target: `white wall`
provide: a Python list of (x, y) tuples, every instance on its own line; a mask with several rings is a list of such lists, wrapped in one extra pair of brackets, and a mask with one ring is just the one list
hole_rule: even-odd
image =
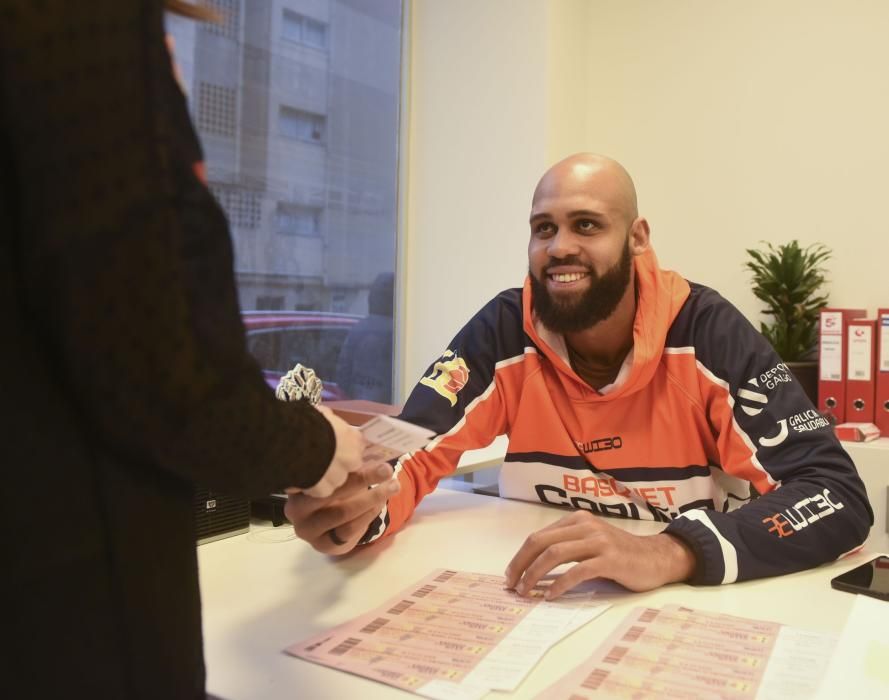
[(655, 245), (663, 265), (677, 269), (691, 279), (716, 287), (751, 318), (757, 318), (759, 306), (749, 289), (749, 279), (742, 267), (745, 250), (761, 240), (823, 242), (834, 250), (831, 272), (831, 304), (874, 308), (889, 304), (889, 282), (884, 268), (889, 259), (889, 239), (881, 210), (889, 185), (889, 3), (878, 0), (755, 0), (742, 3), (683, 0), (660, 2), (641, 0), (597, 0), (591, 13), (588, 64), (593, 73), (585, 104), (586, 128), (576, 147), (609, 153), (623, 161), (637, 180), (641, 207), (652, 223)]
[(889, 246), (880, 206), (889, 189), (889, 6), (884, 0), (751, 0), (745, 3), (704, 0), (413, 0), (413, 13), (407, 184), (404, 387), (406, 391), (464, 321), (498, 290), (520, 284), (524, 275), (529, 199), (537, 178), (550, 163), (574, 151), (590, 150), (611, 155), (624, 163), (636, 179), (642, 213), (649, 218), (660, 263), (719, 290), (754, 321), (759, 311), (743, 267), (745, 249), (761, 240), (822, 242), (833, 248), (831, 304), (874, 308), (889, 305)]
[(547, 162), (546, 90), (547, 84), (546, 38), (532, 39), (546, 24), (546, 3), (508, 0), (419, 0), (412, 4), (408, 163), (403, 339), (404, 367), (402, 385), (408, 392), (429, 364), (446, 349), (448, 341), (473, 313), (501, 289), (521, 284), (527, 264), (525, 248), (530, 192)]

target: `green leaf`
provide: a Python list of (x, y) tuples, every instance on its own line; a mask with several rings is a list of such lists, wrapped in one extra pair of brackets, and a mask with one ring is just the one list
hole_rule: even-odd
[(819, 242), (803, 249), (795, 239), (788, 243), (777, 245), (764, 241), (761, 249), (745, 249), (749, 259), (743, 264), (751, 275), (753, 295), (765, 304), (762, 313), (771, 318), (771, 323), (761, 323), (761, 332), (784, 361), (795, 361), (809, 358), (817, 344), (819, 311), (828, 304), (828, 296), (823, 288), (826, 283), (825, 264), (831, 257), (833, 251)]

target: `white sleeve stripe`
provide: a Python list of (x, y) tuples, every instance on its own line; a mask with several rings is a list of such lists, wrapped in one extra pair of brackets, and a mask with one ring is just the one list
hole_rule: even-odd
[(732, 428), (739, 436), (750, 451), (749, 459), (753, 467), (763, 474), (769, 484), (776, 487), (780, 487), (781, 483), (777, 481), (767, 472), (758, 459), (757, 454), (757, 449), (750, 437), (740, 426), (737, 422), (734, 415), (734, 398), (731, 394), (728, 383), (715, 375), (696, 358), (696, 365), (698, 369), (708, 380), (724, 389), (726, 393), (726, 398), (731, 410), (731, 414)]
[(719, 543), (722, 554), (724, 570), (722, 584), (733, 583), (737, 580), (738, 572), (738, 567), (737, 552), (733, 544), (724, 537), (719, 531), (704, 510), (696, 509), (685, 512), (679, 517), (697, 521), (709, 529), (714, 535)]
[(379, 525), (376, 533), (366, 540), (364, 544), (368, 544), (375, 541), (380, 538), (385, 531), (385, 516), (387, 512), (386, 506), (384, 506), (383, 509), (378, 517), (379, 519)]
[(445, 439), (452, 436), (460, 431), (465, 425), (468, 415), (482, 402), (488, 399), (496, 387), (496, 377), (481, 394), (468, 404), (463, 415), (449, 431), (440, 435), (429, 442), (423, 449), (428, 452), (432, 451)]
[[(369, 543), (372, 542), (380, 538), (386, 529), (386, 518), (388, 514), (388, 500), (383, 506), (378, 517), (380, 522), (376, 533), (365, 542)], [(392, 478), (397, 479), (403, 468), (403, 464), (404, 460), (411, 457), (416, 452), (412, 452), (401, 456), (396, 464), (394, 469)]]
[[(483, 393), (476, 397), (467, 407), (462, 418), (447, 432), (440, 435), (431, 441), (424, 447), (423, 451), (431, 452), (439, 445), (441, 441), (457, 433), (465, 425), (468, 414), (472, 412), (478, 404), (490, 397), (496, 387), (496, 371), (525, 360), (525, 354), (537, 354), (537, 350), (532, 347), (525, 347), (523, 354), (502, 360), (495, 364), (495, 377)], [(386, 529), (386, 518), (388, 514), (388, 503), (385, 503), (379, 515), (380, 523), (376, 533), (367, 540), (367, 544), (380, 538)], [(400, 457), (394, 469), (393, 478), (397, 479), (403, 468), (404, 462), (412, 458), (416, 452), (412, 452)]]

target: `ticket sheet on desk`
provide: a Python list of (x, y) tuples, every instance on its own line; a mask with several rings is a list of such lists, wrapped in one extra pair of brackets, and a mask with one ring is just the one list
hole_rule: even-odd
[(530, 597), (524, 598), (504, 589), (504, 577), (450, 570), (437, 570), (375, 610), (329, 631), (289, 647), (286, 651), (294, 656), (362, 676), (431, 698), (461, 700), (481, 698), (491, 690), (513, 690), (552, 645), (604, 611), (610, 604), (596, 601), (587, 593), (566, 596), (551, 602), (543, 600), (542, 589), (535, 589)]
[(660, 608), (636, 608), (586, 662), (538, 696), (536, 700), (583, 700), (603, 697), (642, 700), (725, 700), (810, 698), (814, 695), (836, 641), (833, 635), (794, 629), (772, 622), (756, 620), (671, 605)]

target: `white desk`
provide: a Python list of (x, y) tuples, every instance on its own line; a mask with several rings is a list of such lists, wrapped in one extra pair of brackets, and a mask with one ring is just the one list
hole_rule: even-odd
[[(426, 498), (407, 527), (395, 536), (338, 561), (319, 554), (299, 540), (279, 541), (293, 533), (286, 527), (253, 529), (250, 533), (204, 545), (198, 548), (203, 603), (205, 651), (208, 675), (207, 690), (225, 700), (339, 700), (353, 698), (416, 698), (400, 690), (284, 655), (282, 648), (374, 608), (433, 569), (445, 567), (500, 574), (527, 534), (566, 514), (566, 510), (441, 489)], [(875, 555), (869, 548), (844, 560), (799, 574), (725, 586), (695, 588), (680, 583), (646, 594), (631, 594), (614, 600), (613, 607), (549, 651), (516, 692), (502, 697), (530, 698), (582, 662), (634, 606), (682, 603), (705, 609), (765, 619), (816, 630), (840, 632), (855, 596), (830, 589), (829, 578)], [(640, 534), (658, 532), (662, 526), (654, 523), (610, 520)]]

